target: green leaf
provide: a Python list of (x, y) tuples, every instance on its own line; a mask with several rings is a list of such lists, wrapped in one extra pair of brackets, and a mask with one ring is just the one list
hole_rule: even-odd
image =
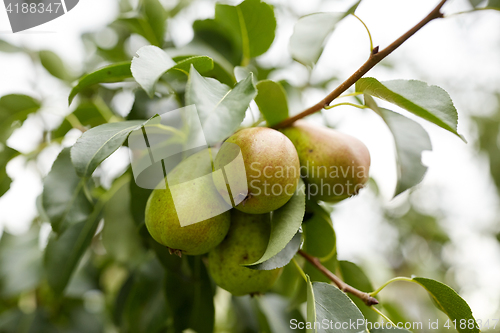
[(202, 77), (192, 66), (186, 89), (186, 105), (196, 105), (205, 136), (208, 143), (210, 145), (221, 141), (234, 132), (242, 122), (249, 104), (256, 95), (256, 90), (252, 80), (252, 73), (245, 79), (237, 83), (232, 90), (227, 86), (214, 79)]
[(51, 51), (47, 50), (42, 50), (38, 53), (41, 64), (52, 76), (65, 81), (73, 81), (73, 76), (67, 71), (67, 67), (59, 56), (55, 53)]
[(72, 101), (77, 94), (86, 88), (92, 85), (100, 83), (105, 83), (120, 82), (132, 77), (130, 66), (131, 66), (131, 62), (121, 62), (104, 67), (97, 70), (91, 73), (85, 75), (79, 79), (77, 84), (72, 89), (68, 98), (68, 104), (71, 104)]
[(142, 47), (136, 52), (136, 56), (133, 58), (131, 66), (131, 71), (134, 78), (148, 94), (151, 98), (154, 94), (154, 88), (155, 84), (164, 73), (175, 65), (175, 63), (166, 52), (156, 46), (150, 45)]
[(185, 58), (176, 63), (165, 51), (155, 46), (149, 45), (141, 48), (136, 52), (136, 56), (133, 58), (131, 66), (131, 71), (134, 78), (148, 94), (148, 95), (153, 98), (155, 85), (162, 75), (169, 71), (181, 71), (187, 75), (192, 64), (198, 71), (205, 72), (213, 69), (213, 61), (210, 57), (204, 56), (194, 56)]
[(15, 129), (19, 128), (27, 118), (29, 114), (37, 111), (41, 106), (39, 102), (31, 97), (25, 95), (15, 94), (9, 94), (11, 95), (6, 95), (0, 98), (0, 143), (5, 143)]
[(8, 175), (6, 171), (6, 167), (10, 160), (19, 155), (19, 152), (1, 143), (0, 144), (0, 197), (4, 195), (9, 189), (12, 181)]
[[(315, 296), (314, 294), (313, 285), (308, 275), (306, 275), (307, 279), (307, 311), (306, 309), (307, 317), (307, 322), (309, 323), (313, 323), (315, 322), (317, 317)], [(307, 333), (315, 333), (318, 331), (317, 330), (314, 325), (313, 327), (307, 327), (306, 330)]]
[(328, 214), (323, 211), (325, 213), (316, 213), (309, 219), (303, 223), (304, 237), (305, 238), (304, 245), (304, 251), (314, 256), (319, 258), (323, 261), (327, 260), (336, 254), (336, 237), (332, 222)]
[[(421, 277), (414, 277), (411, 279), (424, 287), (429, 293), (435, 302), (439, 309), (443, 311), (451, 320), (456, 320), (457, 324), (456, 330), (461, 333), (475, 333), (480, 331), (474, 318), (471, 309), (464, 299), (448, 286), (435, 280)], [(460, 320), (465, 320), (468, 324), (469, 320), (473, 320), (476, 328), (465, 328), (461, 328), (459, 324)]]
[(295, 236), (301, 225), (305, 210), (305, 194), (302, 180), (300, 180), (296, 191), (289, 201), (284, 206), (273, 212), (271, 223), (271, 231), (270, 238), (267, 249), (260, 259), (249, 265), (255, 265), (263, 263), (281, 252), (291, 240)]
[(95, 127), (107, 122), (107, 120), (99, 109), (97, 105), (92, 102), (84, 101), (78, 105), (76, 109), (70, 114), (64, 118), (63, 122), (59, 126), (59, 127), (51, 132), (52, 139), (62, 138), (74, 127), (76, 120), (83, 126)]
[(135, 332), (139, 333), (160, 332), (165, 332), (167, 323), (173, 319), (169, 317), (163, 286), (165, 279), (165, 273), (158, 261), (154, 259), (150, 259), (143, 262), (129, 277), (122, 287), (115, 301), (114, 312), (114, 317), (121, 332)]
[(0, 40), (0, 52), (10, 53), (23, 52), (24, 50), (23, 48), (13, 45), (3, 40)]
[(302, 232), (298, 231), (289, 243), (277, 254), (264, 262), (260, 264), (246, 266), (249, 268), (259, 270), (271, 270), (282, 267), (286, 266), (292, 259), (299, 249), (302, 242)]
[(351, 5), (351, 7), (345, 14), (345, 16), (352, 14), (355, 14), (355, 12), (357, 9), (362, 0), (357, 1), (352, 7)]
[(122, 145), (127, 138), (131, 131), (139, 127), (145, 121), (139, 120), (128, 121), (104, 124), (93, 128), (83, 133), (71, 149), (71, 159), (78, 175), (81, 177), (90, 177), (100, 163), (108, 157)]
[[(165, 51), (175, 59), (182, 56), (191, 56), (195, 55), (202, 56), (209, 56), (214, 62), (214, 68), (211, 70), (203, 74), (208, 77), (213, 77), (221, 82), (231, 86), (236, 83), (233, 73), (233, 65), (222, 53), (220, 49), (216, 47), (215, 43), (210, 43), (205, 41), (197, 35), (196, 24), (204, 21), (196, 21), (193, 25), (195, 32), (195, 37), (190, 43), (182, 47), (165, 49), (167, 50)], [(241, 55), (237, 58), (240, 59)]]
[[(321, 282), (314, 282), (312, 285), (314, 294), (314, 298), (316, 310), (316, 317), (314, 321), (321, 322), (325, 319), (333, 322), (334, 328), (330, 329), (318, 328), (317, 332), (333, 332), (337, 333), (352, 332), (365, 332), (366, 328), (365, 319), (360, 311), (348, 296), (333, 285)], [(349, 328), (336, 328), (335, 323), (345, 324), (356, 323), (354, 329)]]
[(53, 230), (58, 233), (63, 231), (70, 226), (81, 222), (87, 220), (92, 211), (92, 203), (90, 203), (84, 193), (85, 180), (78, 176), (72, 163), (70, 157), (70, 148), (65, 148), (59, 155), (55, 161), (50, 171), (44, 180), (42, 196), (42, 205), (45, 212), (51, 223)]
[(133, 17), (126, 14), (118, 19), (117, 22), (122, 23), (129, 30), (142, 36), (151, 44), (160, 47), (162, 47), (164, 43), (164, 36), (166, 29), (166, 25), (167, 13), (159, 0), (146, 0), (141, 1), (140, 12)]
[(236, 48), (242, 50), (244, 58), (249, 59), (262, 54), (268, 50), (272, 43), (275, 36), (276, 22), (273, 7), (259, 0), (246, 0), (236, 6), (218, 4), (216, 5), (214, 21), (229, 33), (232, 41)]
[(487, 4), (487, 7), (490, 8), (500, 10), (500, 0), (489, 0)]
[(195, 36), (192, 42), (182, 49), (188, 48), (188, 52), (192, 52), (193, 49), (197, 50), (197, 54), (205, 54), (212, 57), (216, 54), (218, 55), (218, 60), (214, 58), (221, 63), (226, 70), (232, 74), (232, 69), (234, 65), (238, 65), (241, 63), (242, 53), (241, 44), (237, 45), (233, 40), (232, 32), (228, 30), (217, 21), (213, 19), (208, 19), (204, 20), (198, 20), (193, 23), (193, 28)]
[(482, 0), (468, 0), (468, 1), (471, 5), (471, 6), (475, 8), (484, 1)]
[(145, 20), (147, 24), (150, 28), (152, 33), (151, 35), (154, 36), (154, 40), (149, 40), (153, 44), (157, 46), (162, 47), (164, 41), (164, 37), (166, 29), (166, 25), (167, 13), (159, 0), (143, 0), (143, 11)]
[(258, 93), (255, 99), (256, 104), (258, 105), (259, 109), (267, 123), (270, 127), (279, 123), (288, 117), (289, 115), (286, 93), (281, 84), (270, 80), (265, 80), (259, 82), (256, 86)]
[[(339, 269), (343, 278), (344, 282), (359, 290), (366, 292), (370, 292), (374, 290), (373, 286), (366, 275), (362, 269), (355, 264), (351, 262), (347, 261), (338, 261), (339, 265)], [(379, 318), (378, 314), (377, 314), (367, 306), (365, 305), (363, 301), (358, 298), (354, 296), (348, 295), (360, 310), (363, 314), (366, 319), (371, 322), (377, 322)]]
[(26, 233), (16, 236), (8, 233), (4, 231), (0, 239), (0, 295), (4, 298), (9, 298), (18, 295), (23, 292), (28, 291), (36, 287), (42, 276), (42, 253), (39, 248), (39, 233), (40, 229), (37, 225), (33, 225)]
[(194, 284), (190, 285), (194, 290), (194, 298), (192, 302), (192, 306), (190, 318), (190, 328), (199, 333), (212, 333), (214, 329), (215, 319), (214, 292), (215, 292), (207, 270), (201, 258), (202, 257), (197, 257), (192, 264), (193, 268)]
[(94, 210), (87, 220), (73, 224), (67, 228), (58, 236), (53, 233), (48, 243), (45, 252), (44, 263), (48, 284), (57, 295), (61, 295), (66, 287), (82, 256), (90, 244), (95, 233), (100, 219), (100, 208), (95, 206)]
[(176, 65), (169, 70), (175, 71), (174, 70), (180, 71), (188, 75), (190, 70), (191, 65), (200, 73), (205, 73), (212, 70), (214, 67), (214, 62), (211, 57), (205, 56), (187, 56), (183, 57), (175, 57)]
[(432, 150), (432, 146), (429, 135), (421, 125), (414, 121), (404, 116), (384, 108), (379, 108), (371, 96), (365, 94), (365, 103), (379, 115), (384, 121), (393, 135), (395, 141), (398, 178), (397, 184), (394, 196), (396, 196), (418, 184), (422, 181), (428, 168), (422, 164), (422, 152)]
[(356, 82), (356, 91), (371, 95), (380, 98), (396, 105), (453, 133), (460, 137), (457, 131), (458, 114), (448, 93), (441, 88), (434, 86), (430, 86), (423, 82), (415, 80), (396, 80), (380, 82), (374, 78), (362, 78)]
[(295, 25), (292, 36), (290, 37), (289, 48), (293, 58), (297, 61), (309, 67), (313, 67), (320, 57), (327, 39), (333, 31), (338, 23), (345, 17), (345, 13), (333, 13), (326, 12), (322, 13), (316, 13), (301, 17)]
[(170, 314), (173, 319), (175, 331), (182, 331), (189, 328), (201, 333), (208, 333), (213, 331), (215, 310), (213, 300), (214, 290), (205, 266), (200, 256), (187, 256), (178, 261), (178, 267), (172, 267), (167, 271), (165, 291)]
[(132, 200), (130, 189), (131, 175), (128, 173), (116, 180), (118, 187), (115, 194), (107, 203), (104, 209), (104, 226), (102, 232), (102, 241), (107, 253), (118, 262), (132, 265), (139, 264), (144, 257), (145, 254), (139, 234), (137, 225), (133, 219), (130, 207)]

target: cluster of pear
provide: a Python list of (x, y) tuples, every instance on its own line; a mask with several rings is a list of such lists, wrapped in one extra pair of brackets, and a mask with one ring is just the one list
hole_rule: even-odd
[[(171, 171), (167, 177), (169, 182), (154, 190), (147, 202), (145, 220), (147, 228), (154, 239), (177, 254), (198, 255), (208, 253), (209, 272), (217, 285), (237, 296), (262, 293), (268, 290), (280, 276), (282, 268), (270, 270), (254, 270), (244, 266), (258, 261), (267, 249), (271, 228), (271, 212), (285, 205), (296, 191), (301, 176), (305, 181), (307, 199), (337, 202), (356, 194), (367, 181), (370, 162), (370, 155), (364, 144), (356, 138), (334, 130), (299, 121), (292, 126), (279, 131), (264, 127), (256, 127), (239, 130), (225, 141), (239, 146), (245, 167), (247, 192), (245, 197), (236, 204), (228, 199), (236, 193), (228, 193), (228, 184), (215, 181), (201, 182), (196, 186), (196, 179), (191, 181), (190, 191), (176, 192), (175, 203), (169, 185), (187, 176), (210, 174), (231, 162), (235, 155), (222, 146), (218, 152), (211, 150), (210, 154), (217, 153), (213, 165), (204, 165), (201, 161), (203, 152), (192, 155)], [(196, 207), (189, 210), (186, 214), (195, 220), (199, 214), (212, 212), (223, 203), (234, 208), (196, 223), (182, 226), (176, 208), (185, 201), (182, 196), (189, 196), (191, 200), (193, 195), (197, 198)]]

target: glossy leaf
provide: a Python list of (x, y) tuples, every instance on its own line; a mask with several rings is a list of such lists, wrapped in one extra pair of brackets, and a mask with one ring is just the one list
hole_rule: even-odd
[(8, 175), (6, 171), (6, 167), (10, 160), (11, 160), (20, 153), (11, 148), (0, 143), (0, 197), (4, 195), (9, 189), (12, 181)]
[(305, 210), (305, 196), (304, 187), (301, 179), (296, 191), (289, 201), (284, 206), (273, 212), (271, 223), (271, 231), (270, 238), (267, 249), (260, 259), (250, 265), (260, 264), (273, 257), (282, 251), (298, 231), (301, 225)]
[(301, 17), (295, 25), (292, 36), (290, 37), (289, 48), (293, 58), (297, 61), (309, 67), (313, 67), (320, 57), (327, 39), (333, 31), (338, 23), (345, 17), (345, 13), (333, 13), (326, 12), (322, 13), (316, 13)]
[[(471, 309), (464, 299), (448, 286), (435, 280), (421, 277), (413, 277), (413, 280), (425, 288), (429, 293), (435, 302), (439, 309), (443, 311), (451, 320), (456, 320), (457, 324), (456, 330), (461, 333), (475, 333), (480, 331), (474, 318)], [(464, 319), (468, 323), (471, 319), (475, 324), (475, 328), (468, 328), (468, 324), (465, 328), (460, 327), (459, 322)]]
[[(353, 263), (348, 261), (338, 261), (339, 267), (343, 281), (355, 288), (362, 291), (366, 292), (370, 292), (374, 290), (374, 289), (370, 281), (364, 272), (360, 267)], [(351, 295), (348, 295), (360, 310), (363, 314), (366, 319), (371, 322), (377, 322), (380, 316), (371, 309), (365, 305), (363, 301), (356, 297)]]
[(0, 295), (5, 298), (9, 298), (19, 295), (20, 293), (34, 289), (39, 282), (42, 276), (42, 253), (39, 247), (39, 233), (40, 229), (37, 225), (33, 225), (26, 233), (19, 235), (14, 235), (4, 232), (0, 239)]
[(247, 267), (252, 269), (263, 270), (270, 270), (286, 266), (292, 259), (299, 249), (302, 242), (302, 234), (299, 230), (289, 243), (277, 254), (266, 261), (260, 264), (254, 265), (248, 265)]
[(55, 53), (49, 50), (41, 50), (38, 54), (42, 65), (51, 75), (59, 79), (66, 81), (70, 81), (73, 79), (72, 75), (68, 72), (67, 67), (59, 56)]
[(132, 131), (145, 122), (141, 120), (119, 122), (104, 124), (93, 128), (83, 133), (71, 149), (71, 159), (78, 175), (81, 177), (90, 177), (99, 164), (108, 157), (122, 145)]
[(79, 79), (77, 84), (72, 89), (68, 98), (68, 102), (70, 105), (75, 96), (80, 92), (86, 88), (92, 85), (100, 83), (105, 83), (120, 82), (132, 77), (132, 75), (130, 67), (131, 63), (129, 62), (122, 62), (103, 67), (91, 73), (85, 75)]
[(379, 108), (371, 96), (365, 94), (365, 103), (379, 115), (384, 121), (393, 135), (396, 149), (397, 173), (398, 180), (394, 196), (396, 196), (418, 184), (423, 180), (424, 176), (427, 171), (427, 167), (422, 164), (422, 152), (432, 150), (432, 146), (429, 135), (421, 125), (414, 121), (404, 116), (384, 108)]
[(169, 69), (175, 65), (175, 63), (165, 51), (155, 46), (149, 45), (141, 48), (136, 52), (136, 56), (133, 58), (131, 66), (131, 71), (134, 78), (148, 94), (151, 98), (154, 94), (154, 85), (163, 74)]
[(451, 99), (446, 91), (436, 86), (430, 86), (423, 82), (415, 80), (399, 80), (385, 81), (381, 82), (374, 78), (362, 78), (356, 82), (356, 91), (371, 95), (382, 99), (394, 104), (455, 134), (460, 136), (457, 132), (458, 115)]
[(267, 123), (270, 127), (275, 125), (288, 118), (289, 114), (286, 93), (281, 84), (270, 80), (264, 80), (257, 83), (256, 87), (258, 91), (255, 101), (259, 109)]
[(272, 43), (275, 36), (276, 22), (273, 7), (266, 3), (259, 0), (246, 0), (236, 6), (217, 4), (215, 12), (215, 22), (228, 32), (235, 46), (242, 50), (244, 57), (248, 59), (262, 54), (268, 50)]
[(191, 65), (200, 73), (205, 73), (212, 70), (214, 67), (214, 62), (211, 57), (205, 56), (189, 56), (185, 57), (175, 57), (176, 65), (171, 68), (171, 71), (176, 71), (174, 70), (180, 71), (187, 75), (189, 75)]
[[(334, 326), (332, 329), (318, 328), (317, 332), (331, 332), (342, 333), (347, 332), (351, 333), (366, 332), (366, 327), (365, 320), (361, 312), (346, 294), (334, 286), (333, 285), (321, 282), (312, 282), (316, 312), (316, 317), (314, 321), (322, 322), (325, 318), (328, 322), (332, 321)], [(355, 323), (354, 327), (349, 325), (340, 328), (335, 327), (335, 323), (347, 324)]]
[(194, 56), (185, 58), (176, 63), (166, 52), (155, 46), (149, 45), (141, 48), (136, 52), (136, 56), (133, 59), (131, 65), (131, 71), (134, 78), (148, 94), (151, 98), (154, 94), (154, 86), (163, 74), (169, 71), (176, 70), (188, 74), (188, 73), (192, 64), (198, 71), (205, 72), (213, 69), (213, 60), (206, 56)]
[(29, 114), (36, 112), (41, 106), (39, 102), (31, 97), (26, 95), (15, 94), (11, 94), (0, 97), (0, 143), (5, 143), (15, 129), (20, 127), (27, 118)]
[(50, 171), (44, 180), (42, 196), (42, 205), (45, 212), (51, 223), (52, 227), (55, 232), (60, 233), (70, 226), (81, 222), (87, 220), (92, 211), (92, 203), (90, 203), (84, 193), (85, 180), (78, 176), (72, 163), (70, 157), (70, 148), (65, 148), (59, 155), (55, 161)]
[(192, 66), (189, 79), (186, 89), (186, 105), (195, 104), (197, 109), (207, 142), (210, 145), (221, 141), (230, 135), (236, 130), (243, 120), (249, 104), (256, 95), (256, 90), (252, 81), (252, 75), (241, 81), (232, 89), (214, 79), (202, 77)]

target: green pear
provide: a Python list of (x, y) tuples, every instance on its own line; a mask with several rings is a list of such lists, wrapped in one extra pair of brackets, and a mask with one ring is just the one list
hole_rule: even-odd
[(241, 176), (235, 177), (226, 184), (223, 179), (213, 179), (220, 193), (229, 204), (229, 191), (234, 199), (231, 204), (240, 211), (251, 214), (263, 214), (277, 209), (284, 205), (289, 200), (296, 190), (300, 176), (300, 167), (298, 155), (291, 141), (284, 135), (278, 131), (263, 127), (255, 127), (240, 130), (227, 139), (221, 148), (215, 159), (215, 169), (219, 170), (231, 163), (240, 151), (243, 158), (245, 173)]
[(224, 238), (229, 230), (230, 220), (229, 206), (219, 194), (212, 180), (211, 149), (206, 149), (191, 156), (183, 161), (173, 169), (151, 194), (147, 202), (145, 213), (145, 224), (153, 239), (169, 248), (171, 253), (193, 255), (197, 255), (206, 253), (219, 244)]
[(236, 296), (260, 294), (268, 290), (278, 278), (282, 272), (282, 268), (278, 268), (273, 270), (254, 270), (241, 265), (250, 264), (260, 259), (266, 250), (270, 235), (270, 214), (249, 214), (243, 213), (237, 210), (231, 210), (231, 227), (224, 241), (211, 251), (209, 252), (208, 261), (209, 271), (216, 284)]
[(313, 125), (304, 121), (297, 121), (290, 127), (281, 130), (293, 143), (297, 151), (300, 160), (302, 177), (306, 180), (306, 188), (310, 198), (334, 203), (355, 195), (364, 187), (369, 178), (370, 156), (368, 149), (361, 141), (354, 137), (329, 128)]

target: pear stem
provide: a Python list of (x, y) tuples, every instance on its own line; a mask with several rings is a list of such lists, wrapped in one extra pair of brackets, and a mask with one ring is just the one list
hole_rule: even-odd
[(299, 250), (298, 253), (319, 270), (323, 274), (333, 282), (338, 288), (344, 292), (349, 293), (361, 299), (367, 306), (371, 306), (379, 304), (378, 300), (373, 297), (369, 294), (361, 291), (347, 284), (325, 267), (321, 263), (319, 259), (315, 257), (308, 254), (302, 250)]
[(330, 105), (330, 103), (353, 85), (377, 64), (400, 46), (413, 35), (432, 20), (443, 17), (441, 9), (447, 0), (441, 0), (437, 6), (422, 20), (388, 46), (380, 51), (378, 46), (374, 47), (367, 61), (355, 72), (335, 89), (319, 102), (296, 115), (288, 118), (272, 127), (278, 129), (287, 127), (293, 124), (295, 121), (317, 112)]

